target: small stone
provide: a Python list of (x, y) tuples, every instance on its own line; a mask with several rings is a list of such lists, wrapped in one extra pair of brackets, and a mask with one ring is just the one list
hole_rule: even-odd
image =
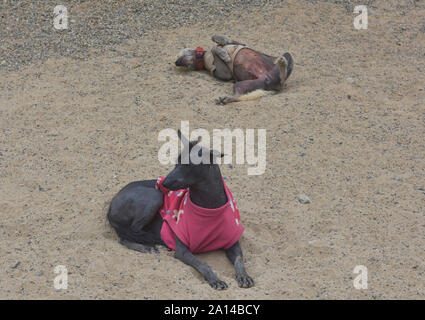
[(424, 186), (420, 186), (416, 187), (416, 190), (425, 191), (425, 190)]
[(300, 203), (304, 204), (308, 204), (312, 202), (311, 201), (308, 196), (304, 194), (301, 194), (297, 196), (298, 199)]
[(348, 77), (347, 80), (349, 83), (354, 83), (354, 79), (350, 77)]
[(308, 244), (314, 247), (319, 248), (323, 248), (331, 246), (327, 241), (322, 240), (318, 239), (316, 239), (308, 241)]

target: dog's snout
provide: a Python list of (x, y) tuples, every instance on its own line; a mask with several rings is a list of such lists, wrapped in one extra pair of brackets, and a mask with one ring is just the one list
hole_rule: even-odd
[(184, 66), (183, 61), (183, 57), (178, 58), (175, 62), (175, 65), (178, 66)]
[(173, 177), (171, 177), (167, 176), (164, 180), (162, 184), (162, 185), (168, 189), (172, 189), (174, 185), (179, 183), (181, 179), (176, 179)]

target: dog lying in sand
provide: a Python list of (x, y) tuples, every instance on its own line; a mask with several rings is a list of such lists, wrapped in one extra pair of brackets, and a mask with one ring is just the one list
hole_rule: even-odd
[[(239, 240), (244, 230), (240, 218), (239, 210), (233, 197), (222, 176), (216, 159), (225, 156), (219, 152), (203, 147), (199, 147), (200, 138), (196, 141), (189, 141), (179, 130), (178, 135), (184, 146), (182, 153), (178, 157), (176, 167), (165, 177), (160, 177), (156, 180), (147, 180), (131, 182), (117, 193), (111, 202), (107, 216), (110, 223), (117, 233), (120, 239), (120, 243), (130, 249), (142, 252), (149, 252), (156, 250), (155, 245), (164, 245), (174, 252), (174, 257), (191, 266), (201, 273), (213, 289), (222, 290), (227, 288), (227, 284), (216, 276), (210, 266), (198, 258), (195, 254), (223, 249), (235, 269), (237, 282), (240, 287), (249, 288), (254, 285), (254, 281), (247, 273), (244, 265), (242, 251)], [(182, 268), (177, 264), (174, 270)], [(202, 162), (193, 161), (194, 157)]]
[(205, 51), (202, 47), (197, 47), (195, 50), (187, 48), (181, 51), (175, 63), (176, 66), (188, 68), (190, 70), (208, 70), (215, 77), (221, 80), (234, 80), (233, 95), (217, 98), (216, 104), (225, 104), (240, 101), (255, 100), (265, 95), (269, 92), (282, 90), (284, 82), (288, 79), (293, 69), (293, 60), (289, 52), (277, 57), (270, 56), (250, 48), (223, 35), (213, 35), (212, 40), (218, 44), (209, 51)]

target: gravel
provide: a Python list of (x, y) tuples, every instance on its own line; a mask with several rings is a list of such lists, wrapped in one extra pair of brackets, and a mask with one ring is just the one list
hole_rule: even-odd
[[(90, 49), (102, 50), (132, 39), (140, 39), (154, 31), (166, 28), (171, 29), (201, 23), (203, 28), (222, 27), (229, 16), (233, 16), (237, 19), (239, 14), (258, 7), (267, 8), (285, 7), (285, 1), (281, 0), (170, 0), (113, 0), (109, 1), (93, 0), (80, 0), (59, 2), (48, 0), (22, 1), (2, 0), (0, 4), (0, 36), (2, 40), (0, 46), (0, 70), (16, 70), (33, 61), (42, 61), (54, 56), (69, 56), (79, 59), (85, 59)], [(68, 30), (57, 30), (53, 27), (54, 9), (58, 4), (64, 5), (68, 11)], [(357, 3), (351, 0), (306, 0), (310, 2), (329, 2), (345, 7), (347, 12), (352, 12), (353, 8)], [(373, 7), (374, 1), (369, 0), (362, 3)], [(232, 26), (228, 26), (229, 34)]]
[(0, 47), (0, 69), (15, 70), (33, 61), (42, 61), (53, 56), (69, 56), (79, 59), (86, 59), (89, 49), (105, 50), (105, 47), (110, 47), (132, 39), (142, 38), (154, 30), (187, 26), (202, 22), (202, 26), (207, 27), (217, 26), (229, 16), (259, 6), (278, 7), (283, 5), (283, 1), (263, 0), (204, 1), (186, 0), (159, 0), (138, 1), (134, 0), (114, 1), (84, 0), (68, 2), (64, 1), (60, 3), (68, 9), (68, 30), (58, 30), (53, 27), (54, 13), (54, 8), (58, 5), (58, 1), (11, 1), (6, 0), (0, 2), (0, 38), (2, 39)]

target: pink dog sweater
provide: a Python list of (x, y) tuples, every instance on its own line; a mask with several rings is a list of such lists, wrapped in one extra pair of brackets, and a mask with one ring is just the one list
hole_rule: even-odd
[(164, 200), (162, 208), (159, 211), (164, 221), (161, 231), (161, 238), (168, 248), (175, 250), (175, 237), (177, 236), (189, 249), (193, 253), (198, 253), (222, 249), (228, 249), (238, 241), (244, 230), (240, 220), (239, 210), (230, 191), (227, 187), (223, 180), (225, 190), (228, 200), (226, 204), (221, 207), (213, 209), (208, 209), (197, 206), (191, 200), (189, 194), (189, 189), (183, 189), (175, 191), (171, 191), (163, 186), (164, 177), (159, 177), (156, 183), (156, 188), (162, 191), (164, 195)]

